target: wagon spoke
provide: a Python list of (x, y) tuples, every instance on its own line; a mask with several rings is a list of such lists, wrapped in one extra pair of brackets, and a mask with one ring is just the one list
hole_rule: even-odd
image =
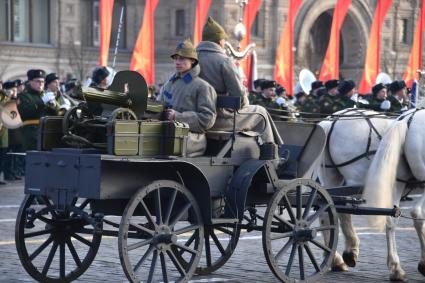
[(177, 244), (173, 244), (177, 247), (192, 254), (196, 254), (197, 252), (197, 251), (185, 245), (180, 244), (176, 243)]
[(154, 246), (152, 244), (145, 253), (137, 263), (134, 268), (134, 272), (138, 272), (137, 271), (146, 259), (152, 252), (154, 250)]
[(130, 221), (129, 224), (130, 225), (139, 230), (143, 230), (142, 231), (147, 233), (151, 235), (152, 236), (153, 236), (155, 232), (154, 231), (147, 228), (143, 226), (136, 223)]
[(288, 276), (290, 272), (293, 262), (295, 255), (296, 250), (296, 246), (297, 246), (295, 242), (292, 246), (291, 254), (290, 255), (286, 269), (285, 274)]
[(211, 266), (211, 259), (212, 261), (211, 255), (211, 251), (209, 237), (209, 233), (205, 232), (204, 234), (205, 244), (205, 252), (207, 265), (208, 267)]
[(317, 272), (321, 271), (320, 270), (319, 266), (312, 252), (308, 243), (307, 241), (304, 245), (304, 247), (311, 261)]
[(144, 241), (141, 241), (139, 242), (128, 246), (128, 251), (130, 251), (141, 247), (149, 244), (152, 242), (152, 238)]
[(60, 278), (65, 278), (65, 243), (61, 243), (59, 248), (60, 262)]
[(162, 212), (161, 201), (161, 197), (160, 188), (158, 188), (154, 194), (155, 203), (155, 207), (156, 219), (157, 219), (156, 223), (159, 225), (161, 225), (163, 221), (162, 220)]
[(71, 236), (81, 242), (85, 244), (90, 247), (92, 247), (92, 243), (88, 240), (84, 238), (77, 234), (73, 233)]
[(277, 254), (275, 257), (275, 260), (278, 261), (281, 256), (286, 253), (286, 252), (291, 245), (292, 245), (294, 240), (292, 239), (294, 238), (290, 238), (288, 241), (283, 247)]
[(51, 250), (50, 250), (49, 254), (42, 271), (43, 276), (46, 276), (52, 262), (54, 256), (56, 252), (58, 246), (57, 242), (54, 242), (54, 243)]
[(140, 200), (140, 202), (142, 206), (146, 213), (148, 219), (150, 223), (156, 227), (157, 225), (154, 220), (152, 215), (151, 214), (144, 201), (142, 200)]
[(320, 215), (322, 215), (323, 212), (327, 210), (330, 206), (331, 205), (327, 204), (319, 208), (314, 214), (307, 218), (307, 220), (309, 223), (310, 224), (314, 222)]
[(185, 233), (195, 230), (199, 229), (200, 227), (200, 225), (191, 225), (177, 230), (173, 233), (176, 235), (179, 235)]
[[(295, 227), (294, 226), (294, 225), (286, 220), (279, 217), (280, 216), (275, 214), (274, 213), (273, 218), (286, 225), (290, 227), (291, 228)], [(278, 225), (277, 223), (273, 223), (273, 224)]]
[(323, 250), (328, 252), (329, 253), (333, 252), (332, 251), (330, 248), (317, 241), (312, 239), (313, 240), (310, 240), (312, 243)]
[(37, 257), (53, 240), (53, 236), (51, 235), (48, 239), (33, 252), (29, 257), (30, 261), (31, 261)]
[(155, 273), (155, 269), (157, 260), (158, 251), (156, 250), (154, 250), (151, 264), (149, 272), (149, 276), (147, 282), (149, 283), (154, 281), (152, 281), (153, 277), (154, 273)]
[(32, 232), (24, 234), (24, 238), (36, 237), (37, 236), (48, 234), (52, 232), (53, 230), (51, 227), (50, 229), (40, 230), (41, 231)]
[(72, 242), (69, 237), (66, 242), (66, 243), (77, 266), (77, 267), (81, 267), (82, 264), (77, 252), (76, 251), (74, 246), (73, 246)]
[[(196, 239), (197, 236), (195, 232), (193, 235), (192, 233), (192, 236), (187, 240), (185, 244), (186, 246), (190, 246), (192, 242)], [(180, 252), (180, 256), (182, 253), (184, 252)]]
[(174, 204), (177, 194), (177, 190), (173, 190), (172, 194), (170, 198), (167, 210), (165, 214), (164, 221), (165, 224), (168, 224), (170, 217)]
[(302, 186), (297, 186), (296, 189), (296, 214), (297, 220), (301, 220), (302, 201), (301, 187)]
[(169, 282), (168, 277), (167, 267), (166, 262), (164, 255), (164, 254), (162, 251), (160, 254), (160, 258), (162, 270), (163, 277), (164, 283), (168, 283)]
[(308, 215), (311, 208), (313, 204), (317, 194), (317, 190), (313, 189), (309, 197), (302, 217), (304, 220)]
[(214, 229), (219, 230), (219, 231), (231, 236), (234, 236), (236, 233), (236, 229), (237, 229), (236, 227), (234, 231), (232, 231), (223, 227), (217, 227), (219, 226), (215, 227), (214, 228)]
[(184, 268), (183, 268), (181, 264), (176, 257), (172, 250), (168, 251), (167, 252), (167, 253), (169, 256), (174, 265), (182, 276), (186, 276), (186, 272)]
[(304, 263), (303, 249), (302, 245), (299, 245), (298, 248), (299, 262), (300, 278), (302, 280), (306, 279), (305, 278)]
[(288, 215), (290, 216), (292, 222), (295, 223), (296, 221), (293, 211), (291, 207), (291, 204), (286, 194), (285, 194), (282, 199), (284, 203), (285, 207), (286, 205), (286, 210), (288, 211)]
[(324, 226), (320, 226), (315, 228), (316, 231), (323, 231), (332, 230), (336, 229), (336, 225), (328, 225)]
[(225, 254), (225, 250), (224, 249), (214, 232), (214, 229), (212, 229), (210, 234), (212, 239), (213, 239), (214, 242), (221, 253), (223, 255)]
[(294, 235), (295, 234), (291, 231), (292, 232), (280, 233), (277, 235), (270, 236), (270, 240), (276, 240), (284, 238), (290, 237)]
[(189, 201), (179, 212), (180, 213), (177, 213), (175, 218), (171, 222), (169, 225), (169, 226), (173, 227), (183, 216), (192, 205)]
[(79, 206), (78, 208), (82, 210), (90, 203), (90, 200), (89, 199), (85, 199)]

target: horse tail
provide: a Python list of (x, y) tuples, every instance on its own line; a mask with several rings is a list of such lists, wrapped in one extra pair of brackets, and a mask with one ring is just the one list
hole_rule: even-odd
[[(408, 128), (406, 121), (401, 120), (393, 123), (384, 136), (372, 161), (367, 174), (363, 193), (363, 197), (366, 201), (366, 205), (369, 207), (384, 208), (389, 208), (393, 207), (393, 188), (395, 184), (398, 164), (403, 151), (406, 136)], [(386, 220), (384, 216), (371, 216), (368, 219), (370, 225), (382, 230), (385, 226)]]
[[(332, 187), (340, 185), (343, 181), (343, 177), (341, 173), (335, 168), (327, 168), (326, 165), (331, 164), (331, 159), (328, 147), (329, 141), (327, 141), (326, 146), (318, 160), (316, 168), (316, 173), (322, 186), (327, 187)], [(330, 133), (333, 121), (323, 121), (318, 124), (324, 131), (327, 139), (330, 139)]]

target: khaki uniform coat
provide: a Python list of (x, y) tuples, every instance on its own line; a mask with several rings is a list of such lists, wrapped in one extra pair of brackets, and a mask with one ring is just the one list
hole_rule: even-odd
[(165, 84), (161, 90), (160, 96), (164, 104), (175, 110), (175, 121), (188, 123), (190, 132), (189, 136), (187, 149), (188, 156), (202, 155), (205, 151), (206, 147), (206, 141), (205, 132), (214, 125), (216, 118), (216, 99), (217, 95), (213, 87), (204, 80), (199, 77), (200, 67), (197, 65), (188, 72), (182, 75), (176, 74), (171, 77), (169, 81)]
[[(265, 108), (258, 105), (249, 105), (248, 96), (248, 92), (243, 85), (240, 77), (237, 72), (237, 69), (231, 58), (228, 57), (223, 49), (217, 43), (206, 41), (201, 41), (197, 47), (198, 57), (201, 70), (200, 76), (215, 88), (217, 95), (224, 95), (241, 97), (242, 101), (242, 109), (238, 112), (243, 115), (237, 115), (236, 122), (236, 130), (241, 131), (246, 130), (259, 132), (264, 142), (274, 142), (281, 144), (281, 139), (277, 132), (273, 130), (273, 121)], [(217, 119), (212, 130), (223, 131), (232, 131), (233, 127), (233, 113), (226, 109), (217, 109)], [(262, 116), (254, 114), (259, 112)], [(242, 113), (249, 113), (251, 114), (245, 115)]]

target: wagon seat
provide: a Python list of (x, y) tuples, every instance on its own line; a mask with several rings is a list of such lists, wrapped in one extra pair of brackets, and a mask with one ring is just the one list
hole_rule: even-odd
[(240, 97), (228, 96), (218, 96), (216, 106), (217, 109), (222, 108), (232, 109), (234, 113), (233, 118), (233, 131), (208, 130), (206, 133), (207, 137), (207, 149), (204, 155), (213, 156), (222, 155), (228, 157), (231, 155), (240, 159), (258, 159), (260, 156), (259, 138), (262, 133), (251, 131), (244, 131), (236, 130), (236, 115), (260, 115), (257, 113), (247, 113), (249, 112), (239, 113), (238, 111), (241, 107), (241, 101)]

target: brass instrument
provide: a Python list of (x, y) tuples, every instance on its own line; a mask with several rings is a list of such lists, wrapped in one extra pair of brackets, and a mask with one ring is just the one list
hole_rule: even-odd
[(2, 128), (11, 129), (16, 129), (22, 126), (23, 124), (21, 117), (17, 108), (16, 100), (11, 100), (4, 104), (4, 105), (0, 106), (0, 131)]

